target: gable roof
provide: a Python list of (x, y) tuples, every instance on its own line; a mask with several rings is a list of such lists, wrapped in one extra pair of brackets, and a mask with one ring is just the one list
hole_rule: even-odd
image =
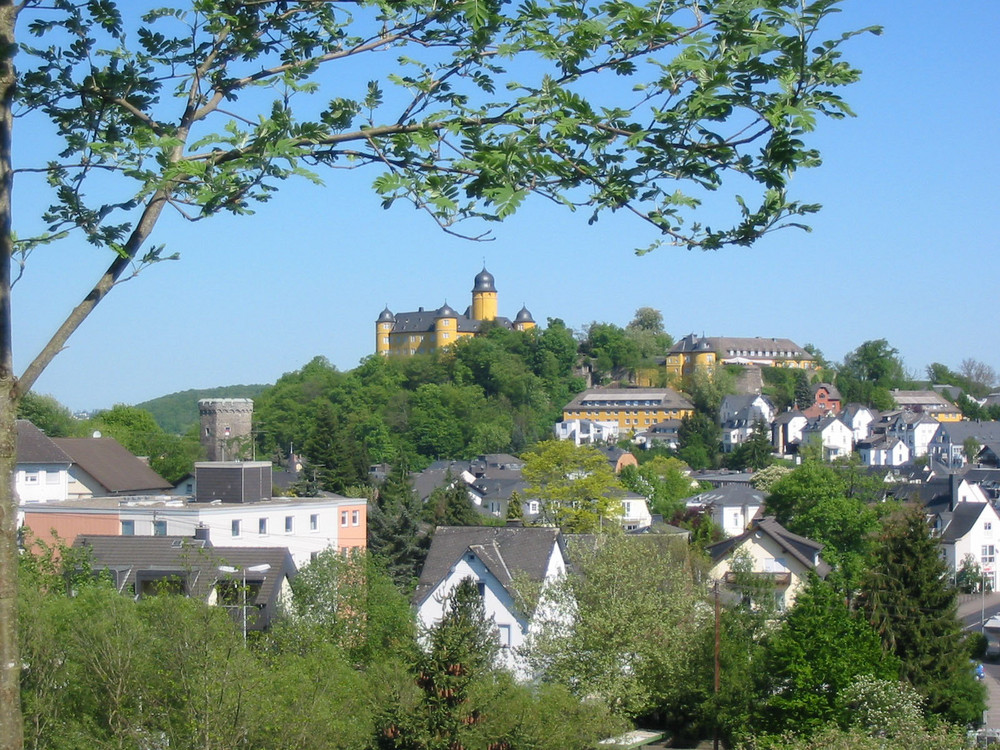
[(987, 510), (988, 503), (966, 502), (958, 502), (950, 515), (950, 519), (941, 534), (941, 540), (946, 543), (952, 543), (964, 537), (973, 528), (983, 512)]
[(520, 574), (540, 584), (544, 579), (553, 550), (559, 543), (559, 529), (551, 527), (464, 527), (442, 526), (436, 528), (413, 598), (415, 605), (420, 606), (463, 556), (470, 552), (480, 559), (512, 597), (517, 596), (512, 586), (514, 578)]
[(815, 572), (821, 577), (825, 577), (831, 570), (830, 566), (818, 556), (825, 545), (792, 533), (779, 524), (772, 515), (762, 518), (754, 519), (743, 534), (707, 546), (706, 551), (711, 557), (713, 564), (718, 562), (736, 549), (758, 532), (768, 535), (804, 567)]
[(17, 435), (16, 460), (18, 464), (71, 464), (73, 459), (29, 420), (17, 419), (16, 424)]
[(711, 489), (691, 497), (686, 498), (687, 505), (713, 505), (719, 507), (739, 507), (745, 505), (764, 505), (765, 493), (748, 484), (728, 484), (720, 487)]
[(161, 477), (146, 464), (128, 451), (115, 440), (109, 437), (99, 438), (58, 438), (53, 440), (57, 446), (70, 456), (71, 460), (103, 486), (109, 493), (114, 494), (143, 491), (170, 489), (174, 486)]

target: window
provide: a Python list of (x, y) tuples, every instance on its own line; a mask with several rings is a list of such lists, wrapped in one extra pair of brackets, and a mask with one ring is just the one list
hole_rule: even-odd
[(477, 590), (480, 598), (485, 598), (486, 588), (486, 584), (482, 581), (478, 581), (476, 585), (477, 585)]
[(982, 545), (982, 557), (981, 561), (983, 565), (989, 564), (992, 565), (995, 560), (995, 545)]
[(167, 524), (165, 520), (154, 520), (152, 523), (152, 530), (153, 536), (166, 536), (167, 532)]
[(449, 339), (450, 337), (450, 333), (448, 332), (444, 332), (442, 336), (444, 340), (445, 339)]
[(984, 523), (984, 530), (989, 532), (992, 528), (992, 523), (988, 521)]
[(121, 520), (121, 535), (126, 536), (131, 536), (135, 534), (135, 524), (134, 520)]
[(508, 648), (512, 645), (511, 640), (511, 625), (507, 624), (501, 624), (497, 626), (499, 641), (501, 648)]
[(309, 527), (311, 531), (318, 531), (318, 522), (319, 518), (318, 514), (310, 514)]
[(231, 521), (231, 537), (239, 537), (241, 534), (241, 521), (238, 519), (236, 519)]
[(319, 554), (320, 553), (316, 551), (312, 551), (311, 553), (310, 551), (310, 561), (314, 561), (318, 558)]
[(285, 516), (285, 533), (293, 533), (293, 516)]
[(534, 515), (538, 514), (539, 510), (539, 505), (538, 501), (530, 501), (528, 505), (529, 509), (529, 514)]
[(56, 484), (60, 484), (60, 476), (59, 472), (51, 471), (46, 471), (46, 483), (50, 485)]
[(348, 526), (348, 511), (341, 511), (341, 525), (344, 527)]
[(24, 474), (24, 482), (27, 484), (37, 484), (39, 480), (39, 473), (36, 471), (26, 471)]
[(267, 518), (259, 518), (258, 523), (258, 533), (262, 536), (267, 535)]
[(352, 526), (359, 526), (360, 522), (360, 510), (353, 510), (351, 513), (351, 522)]

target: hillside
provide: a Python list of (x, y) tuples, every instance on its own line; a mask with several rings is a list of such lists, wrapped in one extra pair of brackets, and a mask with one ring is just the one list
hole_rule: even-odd
[(160, 426), (166, 431), (173, 434), (184, 434), (190, 429), (198, 424), (199, 416), (197, 404), (199, 399), (210, 398), (254, 398), (271, 386), (257, 384), (255, 385), (235, 385), (204, 389), (192, 389), (163, 396), (135, 405), (139, 408), (149, 411)]

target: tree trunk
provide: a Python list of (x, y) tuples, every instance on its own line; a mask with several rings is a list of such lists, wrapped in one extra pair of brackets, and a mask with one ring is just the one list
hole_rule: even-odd
[(15, 82), (13, 59), (16, 50), (14, 30), (18, 9), (8, 0), (0, 0), (0, 750), (20, 750), (23, 746), (23, 729), (20, 698), (20, 680), (21, 662), (18, 645), (17, 610), (18, 574), (17, 517), (18, 507), (14, 487), (16, 459), (16, 409), (19, 396), (12, 361), (10, 278), (13, 245), (11, 211), (12, 178), (11, 165), (12, 104)]

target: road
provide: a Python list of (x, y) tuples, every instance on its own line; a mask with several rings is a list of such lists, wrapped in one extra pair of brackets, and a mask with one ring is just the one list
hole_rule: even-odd
[[(959, 597), (958, 616), (966, 629), (980, 631), (983, 622), (1000, 613), (1000, 592), (988, 594), (984, 597), (973, 595), (963, 595)], [(987, 709), (985, 727), (1000, 729), (1000, 663), (994, 662), (984, 662), (985, 679), (984, 683), (987, 688)]]

